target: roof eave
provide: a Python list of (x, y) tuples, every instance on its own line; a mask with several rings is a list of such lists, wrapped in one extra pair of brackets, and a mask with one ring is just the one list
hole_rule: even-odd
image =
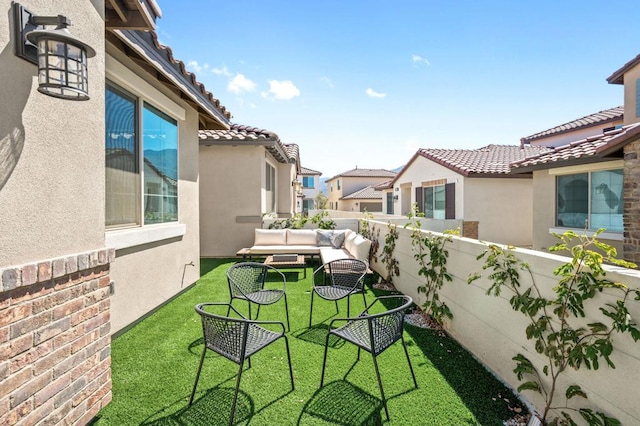
[(624, 84), (624, 75), (627, 71), (640, 63), (640, 54), (628, 62), (606, 79), (609, 84)]

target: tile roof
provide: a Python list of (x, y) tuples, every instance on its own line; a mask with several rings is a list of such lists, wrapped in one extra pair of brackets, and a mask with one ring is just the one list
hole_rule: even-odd
[(635, 66), (640, 63), (640, 54), (628, 62), (606, 79), (609, 84), (624, 84), (623, 75), (629, 70)]
[(339, 174), (327, 180), (332, 180), (341, 177), (388, 177), (392, 178), (396, 176), (395, 172), (384, 169), (364, 169), (355, 167), (357, 168)]
[(624, 107), (620, 106), (600, 111), (571, 121), (520, 139), (522, 143), (530, 143), (531, 141), (555, 135), (604, 124), (614, 121), (622, 120), (624, 115)]
[(380, 183), (373, 186), (375, 190), (381, 191), (381, 190), (393, 188), (393, 179), (391, 179)]
[(303, 175), (322, 175), (322, 173), (318, 171), (301, 166), (301, 170), (300, 174)]
[(300, 157), (299, 146), (296, 144), (284, 144), (285, 150), (288, 156), (289, 162), (291, 163), (295, 163), (296, 165), (296, 174), (299, 174), (300, 170)]
[(415, 154), (426, 158), (454, 171), (465, 176), (478, 175), (482, 177), (489, 176), (501, 176), (508, 177), (510, 163), (547, 151), (547, 147), (527, 146), (524, 147), (508, 145), (489, 145), (482, 148), (470, 150), (458, 149), (421, 149)]
[(381, 200), (383, 197), (382, 192), (375, 189), (373, 185), (369, 185), (369, 186), (342, 197), (341, 200), (349, 200), (372, 199), (377, 199)]
[(529, 172), (527, 171), (577, 164), (594, 162), (599, 159), (604, 158), (617, 151), (626, 144), (640, 137), (640, 123), (636, 123), (606, 132), (600, 135), (594, 136), (579, 140), (563, 146), (557, 147), (545, 153), (523, 159), (511, 164), (513, 173)]
[(283, 163), (295, 161), (299, 163), (298, 159), (299, 151), (298, 146), (294, 144), (285, 145), (281, 142), (279, 136), (275, 133), (264, 129), (233, 123), (228, 130), (199, 130), (199, 143), (204, 146), (223, 145), (263, 145), (278, 161)]
[(224, 127), (228, 126), (232, 115), (205, 87), (202, 83), (198, 82), (194, 74), (186, 70), (185, 63), (173, 57), (172, 49), (159, 43), (157, 34), (153, 31), (121, 30), (110, 31), (129, 48), (120, 48), (130, 56), (134, 53), (163, 77), (159, 81), (168, 82), (184, 94), (185, 99), (193, 102), (199, 113), (203, 113)]

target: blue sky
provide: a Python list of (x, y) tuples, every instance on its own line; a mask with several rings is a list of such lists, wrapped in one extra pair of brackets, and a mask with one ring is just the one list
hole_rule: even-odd
[(303, 166), (320, 171), (327, 178), (355, 167), (391, 169), (405, 164), (419, 148), (476, 148), (490, 144), (519, 144), (520, 138), (597, 111), (624, 104), (622, 86), (608, 84), (605, 79), (640, 52), (640, 33), (637, 29), (640, 4), (637, 0), (612, 2), (563, 0), (527, 2), (515, 1), (332, 1), (236, 0), (227, 2), (204, 0), (157, 0), (164, 14), (156, 26), (159, 38), (233, 114), (233, 122), (275, 131), (284, 143), (298, 143)]

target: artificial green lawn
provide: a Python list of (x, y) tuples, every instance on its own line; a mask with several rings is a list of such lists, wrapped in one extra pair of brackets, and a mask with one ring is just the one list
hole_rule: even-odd
[[(372, 425), (384, 423), (403, 425), (461, 425), (466, 424), (499, 425), (514, 415), (512, 408), (524, 409), (511, 392), (453, 340), (434, 331), (405, 324), (405, 337), (419, 387), (415, 390), (400, 341), (377, 357), (391, 418), (390, 422), (386, 421), (370, 353), (364, 352), (356, 363), (357, 347), (340, 341), (331, 341), (324, 387), (319, 390), (326, 326), (335, 315), (335, 304), (316, 298), (314, 303), (313, 328), (308, 328), (312, 268), (308, 267), (306, 280), (294, 270), (286, 271), (291, 330), (288, 334), (295, 379), (295, 390), (291, 390), (284, 340), (279, 340), (252, 357), (252, 367), (243, 371), (235, 419), (237, 424), (266, 425)], [(203, 347), (200, 318), (193, 309), (195, 304), (210, 301), (229, 301), (225, 271), (236, 259), (203, 259), (201, 263), (201, 279), (190, 289), (113, 341), (112, 346), (113, 401), (94, 419), (96, 425), (215, 425), (228, 423), (238, 365), (209, 351), (204, 363), (196, 397), (192, 407), (188, 402)], [(262, 308), (260, 320), (284, 320), (284, 302)], [(363, 307), (361, 295), (352, 296), (351, 315), (357, 314)], [(389, 294), (367, 286), (366, 298), (369, 303), (378, 295)], [(246, 304), (236, 300), (233, 305), (242, 312), (247, 312)], [(341, 301), (339, 316), (346, 316), (346, 301)]]

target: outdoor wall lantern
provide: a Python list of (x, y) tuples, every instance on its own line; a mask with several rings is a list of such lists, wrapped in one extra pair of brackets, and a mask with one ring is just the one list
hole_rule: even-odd
[(292, 182), (292, 187), (293, 187), (295, 192), (299, 194), (303, 193), (302, 192), (302, 184), (298, 179), (294, 179)]
[[(80, 40), (69, 32), (67, 28), (71, 23), (67, 17), (62, 15), (54, 16), (36, 16), (18, 3), (14, 3), (15, 35), (16, 55), (38, 66), (38, 91), (44, 94), (58, 98), (73, 100), (88, 100), (88, 68), (87, 59), (96, 55), (96, 51), (90, 46)], [(45, 26), (56, 25), (55, 29), (46, 29)]]

